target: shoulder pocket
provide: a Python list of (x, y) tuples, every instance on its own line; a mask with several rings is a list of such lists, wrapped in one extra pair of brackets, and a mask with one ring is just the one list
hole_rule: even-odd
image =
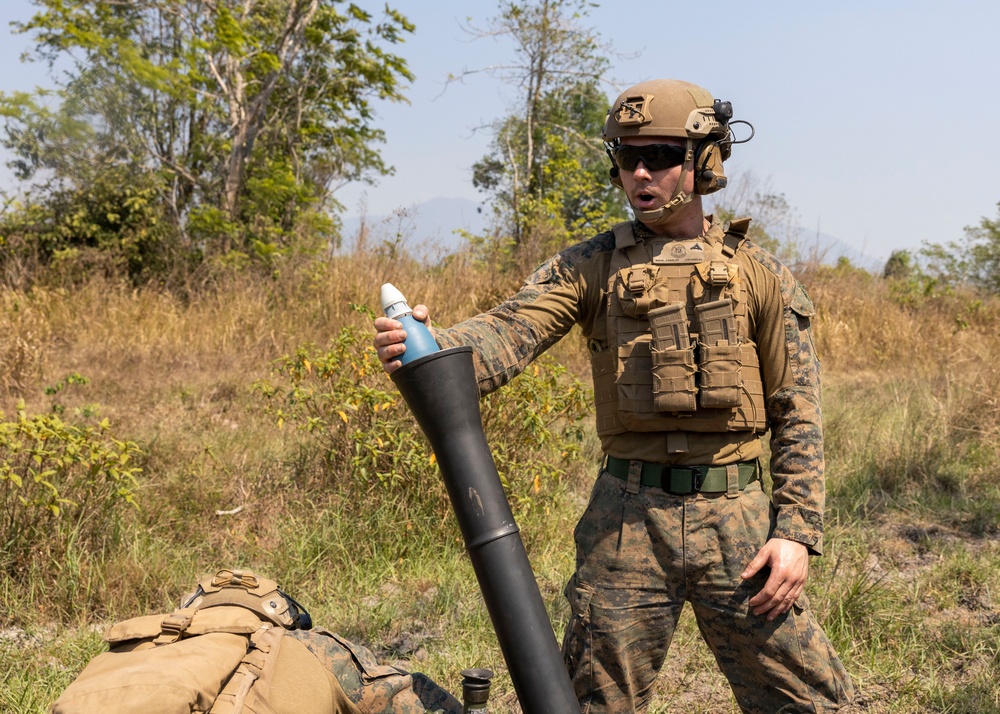
[(793, 293), (791, 302), (789, 306), (791, 310), (801, 317), (810, 318), (814, 316), (816, 312), (815, 306), (806, 291), (803, 285), (797, 284)]
[(819, 385), (819, 359), (811, 332), (811, 318), (816, 314), (816, 310), (804, 287), (797, 283), (785, 315), (786, 340), (795, 383), (798, 386)]

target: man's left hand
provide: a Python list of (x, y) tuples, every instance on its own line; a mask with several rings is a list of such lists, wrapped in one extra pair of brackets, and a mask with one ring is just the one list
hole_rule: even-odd
[(755, 615), (767, 615), (767, 620), (773, 620), (789, 610), (801, 594), (808, 576), (809, 558), (807, 547), (798, 542), (777, 538), (773, 538), (766, 543), (740, 576), (746, 581), (765, 567), (770, 567), (770, 574), (762, 590), (748, 601)]

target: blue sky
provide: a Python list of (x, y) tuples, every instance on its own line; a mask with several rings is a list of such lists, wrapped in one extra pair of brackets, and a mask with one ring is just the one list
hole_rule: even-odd
[[(942, 242), (961, 239), (964, 227), (996, 215), (1000, 194), (1000, 142), (993, 124), (1000, 108), (1000, 3), (995, 0), (839, 0), (835, 2), (718, 0), (714, 3), (604, 2), (583, 21), (625, 58), (612, 57), (608, 100), (621, 89), (648, 78), (673, 77), (695, 82), (733, 103), (736, 118), (753, 122), (757, 133), (752, 142), (736, 147), (728, 166), (735, 181), (751, 171), (759, 183), (786, 196), (804, 229), (826, 233), (873, 258), (883, 259), (896, 249), (918, 249), (923, 241)], [(383, 214), (437, 197), (482, 198), (471, 185), (471, 166), (488, 150), (489, 132), (477, 129), (508, 112), (517, 94), (487, 73), (470, 76), (464, 83), (444, 86), (449, 75), (510, 60), (510, 46), (490, 39), (472, 40), (461, 28), (467, 17), (482, 25), (497, 11), (496, 1), (403, 0), (389, 3), (416, 23), (416, 32), (394, 50), (405, 57), (417, 78), (406, 92), (411, 103), (379, 105), (378, 124), (387, 132), (382, 154), (397, 172), (372, 186), (349, 187), (336, 194), (351, 213)], [(33, 8), (28, 0), (4, 0), (0, 7), (0, 59), (5, 67), (0, 92), (47, 83), (43, 67), (16, 65), (28, 39), (8, 33), (8, 21), (27, 18)], [(385, 2), (365, 0), (357, 3), (378, 15)], [(0, 171), (0, 186), (12, 188), (10, 173)]]

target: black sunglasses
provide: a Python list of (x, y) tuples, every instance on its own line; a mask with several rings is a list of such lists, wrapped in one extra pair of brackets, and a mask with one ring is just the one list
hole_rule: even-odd
[(619, 167), (627, 171), (634, 171), (640, 160), (650, 172), (672, 168), (683, 164), (687, 155), (687, 150), (685, 146), (672, 144), (651, 144), (639, 146), (620, 145), (612, 149), (612, 156)]

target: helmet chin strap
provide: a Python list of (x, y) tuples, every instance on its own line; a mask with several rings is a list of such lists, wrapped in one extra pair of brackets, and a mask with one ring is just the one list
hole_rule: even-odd
[[(693, 194), (687, 193), (683, 189), (688, 171), (689, 159), (685, 159), (673, 196), (665, 205), (651, 211), (645, 211), (639, 210), (632, 206), (633, 212), (638, 220), (649, 227), (660, 227), (666, 224), (674, 213), (692, 200)], [(689, 158), (693, 152), (693, 143), (689, 138), (686, 143)]]
[(690, 202), (693, 198), (692, 194), (680, 191), (668, 203), (661, 207), (652, 211), (642, 211), (638, 210), (633, 207), (633, 211), (637, 219), (647, 226), (655, 226), (659, 227), (665, 225), (673, 214), (682, 206)]

